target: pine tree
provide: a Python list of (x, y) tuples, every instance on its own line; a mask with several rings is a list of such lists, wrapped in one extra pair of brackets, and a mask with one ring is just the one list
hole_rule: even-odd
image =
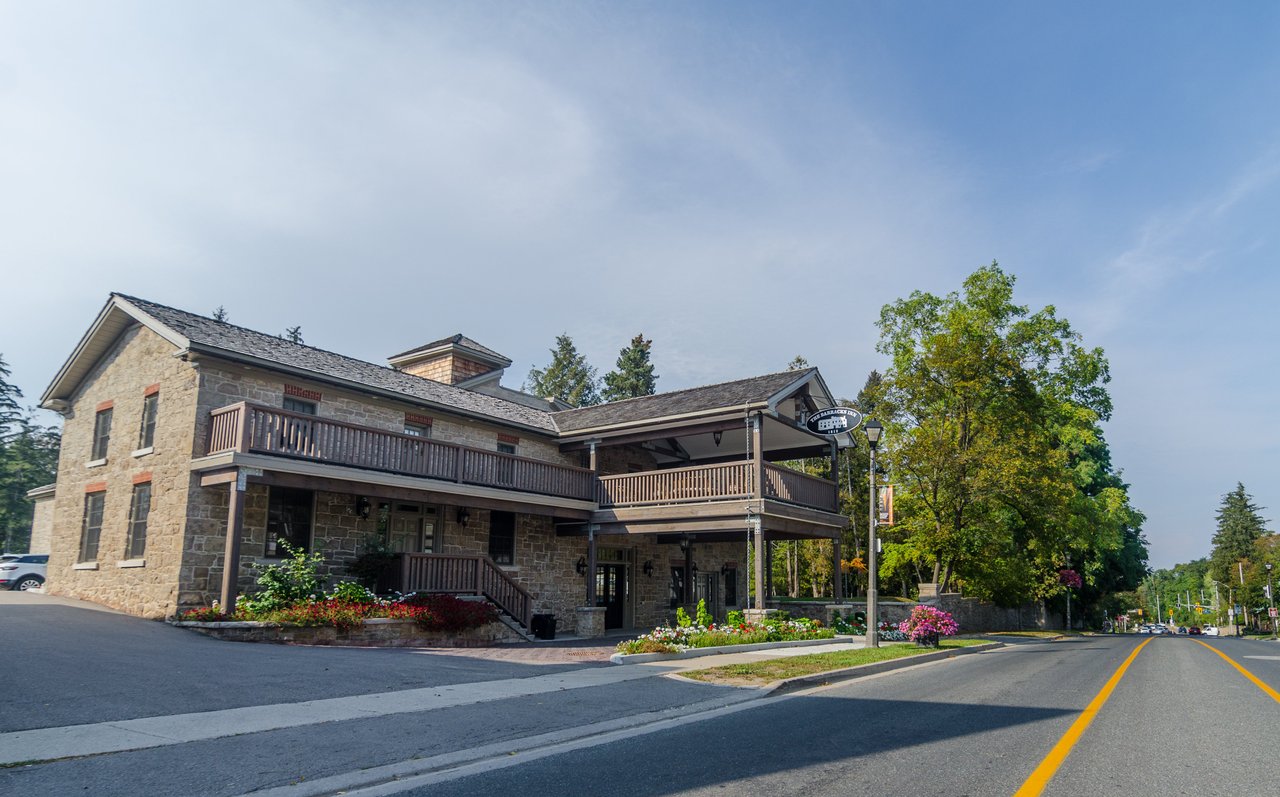
[(283, 336), (287, 340), (293, 343), (300, 344), (304, 343), (301, 331), (301, 325), (287, 328)]
[(576, 407), (589, 406), (600, 403), (597, 370), (587, 363), (585, 356), (578, 353), (572, 340), (566, 333), (556, 337), (556, 348), (551, 350), (552, 361), (545, 369), (531, 368), (523, 390), (542, 397), (557, 398)]
[(212, 318), (215, 320), (221, 322), (228, 322), (228, 313), (222, 305), (220, 305), (213, 311)]
[(33, 511), (32, 503), (26, 496), (27, 491), (54, 481), (60, 437), (57, 431), (34, 424), (17, 403), (23, 393), (8, 381), (10, 372), (0, 355), (0, 549), (7, 551), (26, 551), (28, 543)]
[(810, 366), (809, 362), (803, 356), (797, 355), (788, 363), (787, 368), (788, 371), (807, 370)]
[(1237, 577), (1237, 563), (1250, 558), (1253, 553), (1255, 541), (1266, 533), (1265, 521), (1259, 514), (1262, 508), (1253, 503), (1252, 498), (1245, 490), (1243, 484), (1238, 482), (1236, 489), (1224, 496), (1217, 516), (1217, 529), (1213, 537), (1213, 550), (1211, 556), (1211, 573), (1213, 578), (1221, 582), (1228, 582)]
[(621, 350), (616, 365), (616, 370), (605, 375), (604, 382), (603, 400), (611, 402), (636, 397), (655, 394), (657, 377), (650, 359), (652, 340), (646, 340), (642, 334), (637, 334), (631, 341), (629, 346)]

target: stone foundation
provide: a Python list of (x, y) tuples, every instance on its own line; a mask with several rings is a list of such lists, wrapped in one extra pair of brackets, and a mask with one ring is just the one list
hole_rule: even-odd
[(422, 630), (413, 620), (385, 619), (368, 619), (361, 626), (348, 630), (326, 627), (283, 626), (258, 622), (192, 622), (174, 621), (173, 625), (227, 641), (279, 643), (313, 645), (386, 647), (481, 647), (526, 641), (501, 621), (461, 632), (435, 631)]

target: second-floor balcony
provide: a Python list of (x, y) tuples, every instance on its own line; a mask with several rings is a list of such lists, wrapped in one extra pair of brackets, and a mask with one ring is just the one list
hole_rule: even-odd
[(604, 509), (652, 507), (759, 498), (830, 512), (839, 511), (834, 483), (765, 461), (759, 473), (751, 461), (692, 466), (597, 477), (591, 470), (388, 431), (249, 403), (242, 402), (211, 411), (207, 454), (234, 452), (270, 455), (434, 480), (594, 502)]

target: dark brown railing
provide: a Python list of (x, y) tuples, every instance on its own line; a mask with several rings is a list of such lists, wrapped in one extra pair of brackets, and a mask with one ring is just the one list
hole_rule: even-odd
[(750, 463), (742, 462), (688, 467), (599, 477), (599, 502), (601, 507), (638, 506), (753, 497), (753, 469)]
[(764, 463), (764, 475), (763, 484), (765, 497), (803, 506), (816, 508), (833, 512), (837, 511), (836, 488), (833, 482), (769, 463)]
[(402, 567), (401, 590), (406, 593), (418, 592), (480, 595), (490, 600), (527, 629), (530, 625), (532, 613), (532, 596), (490, 559), (484, 556), (420, 553), (402, 553)]
[(268, 454), (524, 492), (593, 501), (595, 495), (593, 471), (447, 443), (242, 402), (212, 411), (208, 454), (232, 451)]

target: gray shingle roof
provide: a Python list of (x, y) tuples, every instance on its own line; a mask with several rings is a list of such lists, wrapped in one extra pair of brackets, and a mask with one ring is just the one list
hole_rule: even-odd
[(456, 345), (462, 348), (471, 350), (487, 358), (502, 361), (510, 364), (510, 359), (499, 353), (459, 333), (453, 336), (430, 342), (390, 356), (388, 359), (393, 361), (420, 351), (429, 350), (450, 345)]
[(575, 431), (617, 424), (647, 420), (708, 410), (725, 409), (763, 403), (789, 385), (813, 373), (814, 369), (803, 371), (788, 371), (717, 384), (629, 399), (621, 401), (553, 413), (552, 417), (562, 434), (571, 433)]
[(343, 381), (403, 395), (409, 401), (417, 400), (543, 431), (554, 435), (556, 431), (550, 413), (520, 404), (418, 377), (389, 368), (262, 333), (123, 294), (114, 294), (190, 341), (193, 347), (206, 347), (226, 352), (229, 357), (240, 355), (314, 373), (318, 378)]

